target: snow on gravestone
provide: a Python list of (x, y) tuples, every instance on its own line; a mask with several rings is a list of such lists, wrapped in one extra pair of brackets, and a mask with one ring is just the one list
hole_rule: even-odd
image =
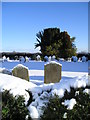
[(22, 65), (23, 64), (19, 64), (13, 68), (12, 72), (13, 76), (20, 77), (18, 78), (24, 79), (28, 81), (29, 81), (29, 75), (28, 68)]
[(44, 83), (56, 83), (60, 81), (61, 79), (61, 73), (62, 65), (54, 61), (52, 61), (50, 62), (46, 64), (45, 63), (44, 70)]

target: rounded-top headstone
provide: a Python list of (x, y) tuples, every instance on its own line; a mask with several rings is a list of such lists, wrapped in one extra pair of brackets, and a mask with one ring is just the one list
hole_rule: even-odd
[(29, 81), (29, 72), (27, 67), (21, 64), (18, 64), (18, 65), (14, 67), (12, 71), (12, 75), (18, 77), (22, 79), (24, 79), (28, 81)]
[(53, 61), (55, 61), (55, 57), (56, 58), (54, 54), (51, 59)]
[(36, 59), (38, 60), (36, 61), (40, 61), (41, 58), (40, 55), (37, 55)]
[(27, 62), (29, 62), (29, 59), (26, 55), (25, 60)]
[(52, 61), (50, 62), (46, 64), (45, 63), (44, 70), (44, 83), (56, 83), (60, 81), (61, 79), (61, 73), (62, 65), (54, 61)]
[(25, 62), (25, 59), (22, 55), (19, 59), (20, 62)]
[(48, 59), (49, 63), (51, 60), (51, 56), (49, 56)]
[(84, 55), (82, 58), (82, 62), (86, 62), (86, 57)]
[(7, 59), (6, 56), (3, 56), (3, 60), (4, 62), (8, 60)]
[(7, 61), (11, 60), (9, 59), (11, 58), (7, 57)]
[(45, 62), (48, 61), (48, 56), (45, 56), (44, 59)]

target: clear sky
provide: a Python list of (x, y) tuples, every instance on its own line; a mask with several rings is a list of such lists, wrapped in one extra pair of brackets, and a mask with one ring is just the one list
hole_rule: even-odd
[(76, 39), (75, 43), (77, 47), (78, 51), (88, 51), (88, 2), (84, 3), (82, 2), (78, 3), (80, 2), (73, 3), (75, 2), (52, 2), (51, 3), (37, 2), (14, 2), (12, 3), (8, 2), (6, 3), (2, 3), (2, 50), (5, 51), (20, 51), (33, 52), (38, 51), (38, 49), (36, 50), (34, 49), (36, 41), (36, 33), (46, 28), (54, 27), (58, 27), (62, 31), (66, 30), (69, 34), (72, 37), (76, 37)]

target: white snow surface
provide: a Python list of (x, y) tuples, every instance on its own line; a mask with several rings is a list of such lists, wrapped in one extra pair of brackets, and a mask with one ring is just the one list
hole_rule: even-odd
[(63, 65), (58, 62), (54, 61), (50, 61), (48, 62), (44, 65), (53, 64), (57, 64), (61, 66)]
[[(43, 105), (44, 107), (46, 102), (47, 104), (48, 100), (47, 98), (51, 95), (52, 95), (56, 94), (60, 96), (58, 97), (63, 97), (64, 95), (64, 91), (66, 90), (70, 91), (70, 86), (74, 87), (76, 87), (74, 88), (83, 86), (85, 87), (88, 83), (88, 72), (80, 72), (66, 71), (62, 71), (62, 78), (59, 83), (56, 83), (44, 84), (44, 79), (43, 81), (42, 77), (44, 77), (44, 70), (39, 70), (40, 66), (38, 66), (38, 69), (30, 69), (29, 67), (29, 71), (30, 77), (34, 77), (34, 79), (30, 79), (30, 81), (29, 82), (20, 78), (15, 77), (11, 75), (8, 75), (0, 73), (0, 91), (6, 90), (10, 90), (11, 94), (12, 92), (14, 96), (17, 95), (24, 95), (25, 99), (25, 104), (27, 104), (28, 99), (29, 101), (29, 96), (28, 92), (25, 91), (25, 89), (31, 91), (33, 96), (34, 101), (28, 106), (29, 111), (32, 118), (38, 118), (43, 114), (42, 107)], [(71, 98), (73, 99), (64, 102), (66, 106), (67, 105), (68, 105), (68, 109), (72, 109), (73, 107), (76, 103), (75, 99)], [(6, 63), (7, 65), (10, 64), (10, 65), (13, 63)], [(38, 79), (38, 76), (42, 78), (40, 79), (42, 80)], [(71, 63), (72, 66), (75, 63)], [(42, 63), (42, 62), (38, 64), (41, 65)], [(11, 70), (11, 69), (12, 68), (8, 69)], [(87, 91), (86, 89), (85, 93)], [(66, 64), (65, 62), (64, 64)], [(84, 64), (86, 64), (85, 62)], [(78, 67), (77, 65), (76, 67)], [(82, 70), (82, 67), (81, 68)], [(80, 71), (80, 68), (79, 69)]]
[[(58, 97), (62, 97), (64, 96), (64, 92), (67, 88), (68, 91), (70, 91), (70, 86), (77, 87), (86, 86), (87, 83), (88, 85), (88, 77), (87, 75), (81, 76), (83, 75), (76, 77), (63, 77), (59, 83), (44, 84), (38, 85), (35, 84), (31, 82), (29, 82), (25, 80), (23, 80), (19, 78), (9, 75), (7, 75), (0, 73), (0, 88), (2, 92), (5, 89), (10, 90), (11, 88), (11, 93), (13, 93), (13, 95), (24, 95), (26, 101), (25, 104), (27, 104), (27, 102), (29, 99), (29, 95), (25, 90), (25, 89), (31, 91), (33, 95), (33, 98), (36, 100), (32, 102), (28, 108), (30, 112), (31, 117), (34, 118), (39, 118), (42, 113), (43, 115), (43, 111), (41, 110), (42, 106), (46, 106), (45, 105), (44, 103), (48, 102), (47, 98), (51, 95), (57, 94), (58, 95), (60, 96)], [(73, 100), (69, 101), (68, 102), (68, 108), (71, 109), (74, 105), (75, 101), (71, 101)], [(46, 91), (50, 91), (49, 93)]]
[(28, 67), (27, 67), (22, 64), (20, 64), (16, 65), (13, 69), (18, 68), (24, 68), (28, 69)]
[(39, 115), (37, 110), (36, 107), (35, 107), (31, 105), (27, 108), (29, 109), (31, 118), (36, 118), (34, 119), (39, 118)]
[(25, 90), (26, 89), (27, 90), (31, 88), (36, 87), (36, 85), (32, 83), (27, 81), (13, 76), (0, 73), (0, 91), (8, 90), (12, 90), (9, 92), (13, 93), (14, 96), (19, 95), (23, 95), (25, 98), (27, 104), (27, 100), (29, 99), (29, 95), (28, 94)]
[(76, 100), (73, 98), (70, 100), (65, 100), (64, 105), (69, 107), (66, 108), (69, 109), (70, 109), (70, 110), (74, 108), (72, 107), (76, 104)]

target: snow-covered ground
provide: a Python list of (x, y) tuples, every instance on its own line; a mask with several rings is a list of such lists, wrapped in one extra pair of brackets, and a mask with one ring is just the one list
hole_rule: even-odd
[[(69, 71), (72, 72), (70, 71), (75, 72), (88, 72), (88, 62), (60, 62), (58, 63), (62, 64), (62, 71)], [(27, 67), (31, 70), (44, 70), (44, 64), (46, 64), (46, 62), (40, 61), (32, 61), (28, 62), (23, 63), (22, 61), (21, 65), (22, 64)], [(12, 68), (18, 64), (19, 64), (21, 63), (18, 61), (13, 61), (9, 62), (5, 61), (7, 62), (3, 62), (1, 66), (6, 68), (7, 69), (14, 69)]]
[[(29, 96), (25, 89), (31, 91), (35, 100), (32, 102), (28, 108), (30, 112), (31, 117), (33, 118), (37, 118), (44, 112), (41, 109), (41, 107), (45, 105), (44, 103), (49, 101), (46, 99), (44, 99), (50, 96), (50, 95), (54, 95), (55, 93), (60, 96), (58, 97), (63, 97), (65, 89), (68, 89), (66, 90), (70, 91), (70, 86), (77, 87), (86, 86), (87, 83), (88, 85), (88, 62), (60, 62), (61, 65), (62, 63), (62, 78), (59, 83), (56, 83), (44, 84), (44, 64), (46, 64), (45, 62), (41, 62), (31, 61), (32, 62), (21, 63), (25, 66), (29, 68), (30, 82), (21, 79), (13, 76), (0, 73), (0, 90), (3, 91), (3, 89), (11, 89), (11, 93), (13, 93), (15, 95), (19, 94), (20, 95), (24, 95), (27, 104), (27, 102), (29, 98)], [(2, 63), (2, 67), (8, 69), (10, 71), (18, 64), (20, 64), (20, 62), (16, 61), (18, 62), (6, 62)], [(64, 101), (66, 102), (63, 104), (67, 105), (68, 103), (68, 108), (73, 108), (73, 105), (77, 103), (76, 102), (74, 99), (69, 100), (71, 101)]]

